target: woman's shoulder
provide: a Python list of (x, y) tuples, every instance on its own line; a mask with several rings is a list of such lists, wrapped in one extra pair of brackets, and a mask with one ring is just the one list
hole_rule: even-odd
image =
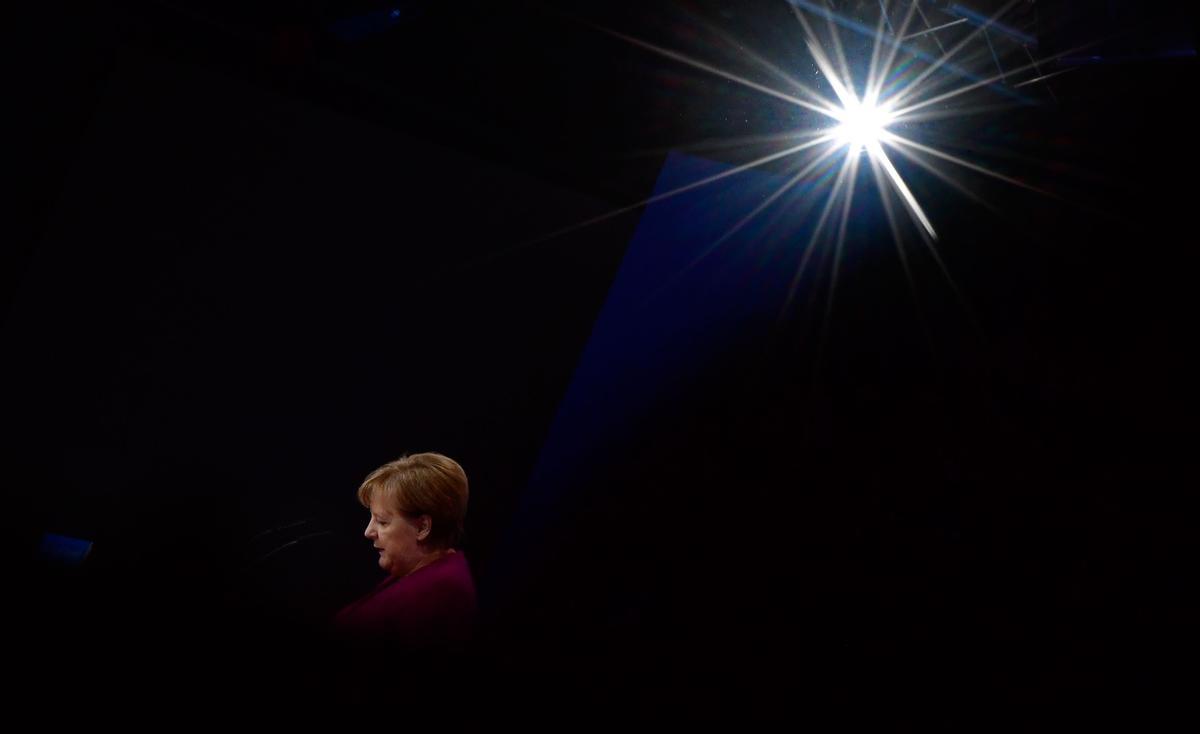
[(397, 594), (418, 594), (425, 596), (432, 594), (467, 595), (474, 597), (475, 587), (469, 563), (462, 552), (454, 552), (426, 566), (419, 569), (390, 587)]

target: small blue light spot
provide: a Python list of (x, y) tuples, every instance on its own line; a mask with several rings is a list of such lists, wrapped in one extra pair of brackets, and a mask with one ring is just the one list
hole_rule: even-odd
[(393, 9), (390, 14), (393, 18), (399, 17), (400, 13), (400, 9)]

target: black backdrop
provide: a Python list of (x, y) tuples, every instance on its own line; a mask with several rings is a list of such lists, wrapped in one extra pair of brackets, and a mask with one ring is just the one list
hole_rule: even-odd
[[(1008, 119), (1038, 172), (1044, 160), (1090, 172), (1063, 201), (978, 183), (999, 214), (966, 204), (927, 181), (949, 265), (972, 304), (978, 328), (924, 263), (929, 333), (922, 333), (894, 264), (848, 271), (816, 381), (806, 313), (753, 343), (715, 356), (621, 435), (595, 447), (560, 490), (568, 506), (553, 529), (523, 540), (538, 560), (513, 577), (505, 562), (522, 494), (637, 221), (626, 217), (495, 258), (498, 250), (646, 195), (663, 156), (618, 156), (697, 136), (706, 118), (677, 119), (650, 62), (571, 23), (521, 7), (424, 16), (412, 85), (381, 83), (317, 38), (317, 51), (258, 18), (263, 43), (242, 43), (152, 5), (128, 4), (111, 16), (44, 13), (27, 24), (17, 167), (23, 190), (11, 226), (4, 339), (6, 523), (21, 574), (14, 576), (20, 670), (44, 707), (77, 689), (100, 711), (133, 691), (145, 702), (267, 701), (296, 710), (297, 670), (323, 664), (309, 634), (322, 618), (375, 580), (352, 490), (371, 468), (405, 451), (444, 450), (468, 467), (474, 494), (466, 548), (484, 588), (489, 623), (470, 701), (503, 699), (514, 712), (548, 711), (547, 700), (608, 712), (629, 703), (660, 714), (789, 714), (809, 700), (842, 702), (856, 711), (935, 712), (948, 699), (1013, 708), (1041, 700), (1091, 702), (1096, 691), (1171, 698), (1190, 647), (1191, 368), (1195, 116), (1180, 97), (1195, 86), (1195, 62), (1142, 60), (1062, 77), (1058, 104), (1016, 112)], [(95, 540), (92, 558), (75, 571), (51, 570), (31, 560), (45, 531)], [(313, 71), (314, 57), (344, 64), (359, 85)], [(619, 9), (613, 18), (654, 28), (653, 10)], [(460, 91), (458, 103), (437, 91), (439, 81)]]

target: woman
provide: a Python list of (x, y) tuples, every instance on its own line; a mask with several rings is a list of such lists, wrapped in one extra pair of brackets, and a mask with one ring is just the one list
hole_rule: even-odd
[(419, 453), (390, 462), (372, 472), (358, 489), (358, 500), (372, 513), (364, 534), (378, 552), (378, 564), (389, 575), (370, 593), (340, 611), (333, 620), (337, 636), (355, 642), (434, 651), (459, 650), (473, 635), (477, 618), (476, 591), (465, 556), (455, 548), (461, 538), (468, 497), (468, 480), (461, 466), (450, 458), (436, 453)]

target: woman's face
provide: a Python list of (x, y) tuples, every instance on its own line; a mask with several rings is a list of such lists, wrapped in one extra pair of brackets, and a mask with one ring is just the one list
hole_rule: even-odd
[(412, 519), (391, 507), (383, 498), (376, 495), (370, 501), (371, 518), (364, 534), (379, 552), (379, 566), (392, 575), (402, 576), (410, 572), (425, 554), (419, 543), (429, 535), (429, 521), (427, 515)]

